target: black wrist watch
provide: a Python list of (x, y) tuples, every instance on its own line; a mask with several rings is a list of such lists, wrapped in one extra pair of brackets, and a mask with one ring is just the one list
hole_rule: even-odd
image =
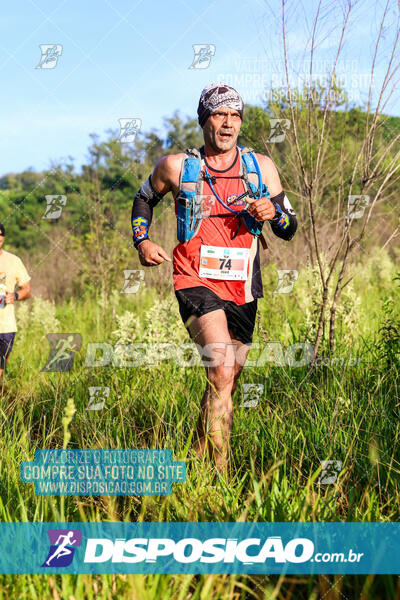
[(18, 292), (15, 292), (14, 295), (15, 300), (19, 300), (19, 297)]

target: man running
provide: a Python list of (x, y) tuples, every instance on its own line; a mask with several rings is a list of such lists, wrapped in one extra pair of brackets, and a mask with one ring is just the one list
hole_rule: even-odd
[(58, 538), (55, 543), (57, 547), (55, 551), (48, 559), (45, 563), (46, 566), (50, 566), (50, 562), (55, 558), (60, 558), (67, 555), (71, 555), (72, 551), (68, 546), (72, 546), (78, 541), (74, 539), (73, 540), (74, 532), (69, 530), (67, 534), (60, 534)]
[(236, 90), (224, 84), (212, 84), (203, 89), (198, 106), (198, 121), (203, 130), (204, 146), (177, 154), (165, 156), (158, 161), (151, 175), (138, 192), (133, 203), (132, 224), (134, 246), (138, 249), (141, 265), (156, 266), (171, 259), (163, 248), (148, 238), (154, 207), (166, 193), (173, 192), (177, 217), (177, 234), (180, 242), (173, 251), (173, 270), (174, 286), (181, 316), (193, 340), (202, 347), (206, 361), (207, 385), (203, 396), (197, 430), (198, 440), (195, 449), (201, 457), (208, 447), (213, 452), (218, 470), (226, 470), (233, 416), (232, 396), (252, 342), (257, 308), (257, 299), (263, 297), (260, 263), (259, 236), (263, 222), (269, 221), (274, 235), (289, 241), (298, 229), (295, 213), (283, 191), (275, 164), (269, 157), (236, 146), (243, 118), (243, 102)]
[[(14, 302), (28, 298), (31, 294), (30, 287), (30, 278), (24, 265), (19, 257), (2, 249), (5, 238), (5, 227), (0, 223), (0, 389), (3, 389), (3, 373), (13, 345), (15, 334), (17, 330), (14, 309)], [(18, 291), (14, 291), (17, 285)]]

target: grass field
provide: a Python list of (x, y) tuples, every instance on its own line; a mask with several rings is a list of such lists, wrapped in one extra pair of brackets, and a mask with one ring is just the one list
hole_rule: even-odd
[[(137, 294), (123, 295), (117, 290), (106, 296), (77, 297), (56, 306), (40, 297), (18, 308), (19, 331), (6, 375), (10, 393), (2, 397), (0, 414), (1, 474), (0, 520), (6, 521), (398, 521), (400, 516), (399, 389), (399, 285), (395, 260), (382, 252), (366, 265), (353, 265), (355, 277), (345, 289), (339, 320), (335, 355), (337, 364), (321, 364), (313, 368), (268, 365), (245, 368), (239, 383), (262, 383), (265, 390), (256, 408), (241, 408), (243, 398), (240, 384), (234, 399), (234, 423), (231, 457), (231, 480), (229, 484), (216, 474), (210, 463), (194, 458), (190, 443), (205, 382), (203, 367), (182, 368), (170, 360), (151, 368), (85, 367), (87, 342), (189, 342), (189, 338), (181, 322), (173, 292), (160, 299), (155, 288), (142, 287)], [(71, 576), (0, 576), (0, 599), (89, 599), (130, 598), (134, 600), (205, 600), (295, 599), (400, 598), (399, 578), (394, 576), (241, 576), (233, 575)], [(62, 448), (65, 434), (62, 419), (70, 397), (77, 409), (69, 426), (71, 448), (170, 448), (176, 460), (190, 460), (186, 484), (175, 484), (171, 497), (35, 497), (33, 485), (20, 482), (20, 461), (32, 460), (36, 448)], [(319, 289), (312, 268), (302, 270), (291, 294), (273, 294), (277, 272), (272, 264), (264, 270), (265, 298), (261, 301), (254, 342), (279, 341), (285, 349), (294, 343), (312, 340)], [(41, 373), (50, 349), (45, 334), (57, 332), (80, 332), (84, 344), (68, 373)], [(110, 386), (109, 400), (101, 411), (87, 411), (89, 385)], [(319, 484), (322, 460), (337, 460), (343, 464), (335, 484)], [(329, 363), (327, 351), (323, 345), (320, 354)]]

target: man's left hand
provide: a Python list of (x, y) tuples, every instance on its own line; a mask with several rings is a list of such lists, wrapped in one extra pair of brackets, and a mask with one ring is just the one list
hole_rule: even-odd
[(8, 304), (13, 304), (15, 301), (15, 296), (13, 292), (6, 292), (5, 303)]
[(267, 197), (263, 197), (258, 199), (250, 198), (247, 197), (246, 200), (250, 205), (248, 209), (248, 213), (252, 216), (259, 221), (265, 221), (273, 219), (275, 215), (276, 211), (274, 204)]

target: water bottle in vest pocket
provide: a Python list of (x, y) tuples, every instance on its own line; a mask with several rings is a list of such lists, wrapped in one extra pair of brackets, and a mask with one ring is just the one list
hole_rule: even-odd
[(0, 273), (0, 309), (4, 309), (6, 305), (5, 301), (6, 295), (6, 274), (4, 273)]

